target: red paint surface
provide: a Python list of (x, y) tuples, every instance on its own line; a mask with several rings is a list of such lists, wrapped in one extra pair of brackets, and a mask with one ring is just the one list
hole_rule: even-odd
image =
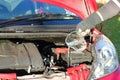
[(67, 73), (70, 77), (70, 80), (87, 80), (88, 77), (90, 73), (90, 70), (88, 69), (86, 64), (81, 64), (81, 65), (74, 67), (72, 67), (67, 69)]
[[(88, 12), (89, 11), (91, 13), (97, 10), (97, 5), (95, 0), (35, 0), (33, 1), (43, 2), (54, 5), (64, 8), (74, 13), (80, 17), (80, 18), (84, 19), (89, 15)], [(87, 10), (86, 8), (87, 6)]]

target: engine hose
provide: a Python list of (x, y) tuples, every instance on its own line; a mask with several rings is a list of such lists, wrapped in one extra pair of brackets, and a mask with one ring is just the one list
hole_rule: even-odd
[(76, 31), (79, 31), (80, 28), (80, 32), (82, 29), (82, 31), (87, 29), (91, 29), (97, 25), (98, 24), (110, 18), (111, 18), (116, 15), (120, 12), (120, 0), (110, 0), (110, 1), (99, 9), (97, 9), (99, 10), (93, 13), (88, 17), (77, 25), (76, 27)]

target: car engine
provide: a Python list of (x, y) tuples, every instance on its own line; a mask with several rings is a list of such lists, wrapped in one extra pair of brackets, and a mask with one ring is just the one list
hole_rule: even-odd
[[(78, 66), (82, 64), (86, 64), (87, 68), (87, 69), (91, 70), (92, 64), (94, 59), (93, 54), (91, 51), (91, 45), (89, 44), (87, 49), (83, 51), (79, 52), (77, 52), (73, 50), (68, 48), (64, 42), (56, 42), (58, 41), (53, 42), (54, 40), (53, 41), (49, 40), (35, 39), (29, 40), (31, 39), (4, 39), (2, 40), (1, 38), (0, 43), (0, 72), (13, 72), (17, 73), (18, 76), (22, 76), (30, 74), (40, 74), (45, 76), (46, 77), (50, 77), (50, 75), (63, 72), (65, 73), (67, 72), (69, 68)], [(88, 43), (89, 40), (89, 36), (85, 37), (85, 39)]]

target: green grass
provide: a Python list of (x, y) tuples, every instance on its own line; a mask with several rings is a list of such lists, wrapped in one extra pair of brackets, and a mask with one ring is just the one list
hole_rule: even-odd
[(103, 29), (103, 33), (112, 41), (116, 48), (118, 54), (119, 62), (120, 60), (120, 14), (110, 19), (103, 22), (104, 26)]

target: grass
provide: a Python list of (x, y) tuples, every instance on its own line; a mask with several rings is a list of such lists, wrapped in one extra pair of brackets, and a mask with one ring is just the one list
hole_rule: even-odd
[(120, 60), (120, 14), (118, 14), (118, 15), (114, 17), (103, 22), (104, 25), (103, 30), (102, 30), (105, 35), (112, 41), (116, 48), (118, 54), (119, 62)]

